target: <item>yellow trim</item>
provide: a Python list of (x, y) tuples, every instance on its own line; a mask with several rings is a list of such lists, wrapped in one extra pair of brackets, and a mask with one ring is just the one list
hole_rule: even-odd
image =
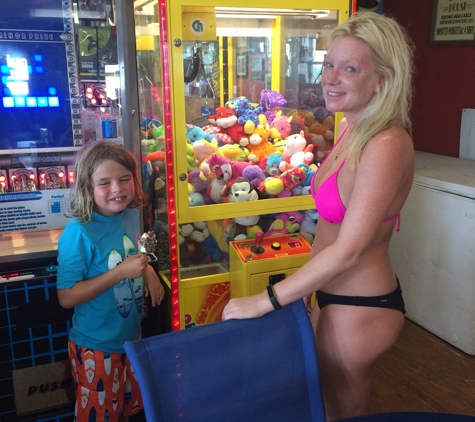
[[(236, 83), (235, 65), (234, 60), (234, 51), (233, 38), (228, 36), (227, 50), (228, 70), (228, 99), (233, 98), (234, 96), (234, 86)], [(224, 101), (223, 104), (224, 107)], [(223, 53), (224, 55), (224, 50)]]
[[(271, 42), (271, 89), (280, 92), (285, 89), (285, 48), (286, 43), (282, 38), (283, 35), (282, 30), (282, 19), (280, 16), (273, 21), (273, 36)], [(282, 55), (282, 47), (284, 50)], [(283, 68), (284, 72), (281, 72)]]
[[(219, 61), (220, 69), (223, 69), (224, 62), (224, 58), (223, 53), (224, 55), (223, 46), (223, 37), (218, 37), (219, 45)], [(220, 71), (220, 83), (219, 81), (220, 89), (220, 103), (219, 101), (220, 106), (224, 106), (224, 82), (223, 73), (224, 72)]]

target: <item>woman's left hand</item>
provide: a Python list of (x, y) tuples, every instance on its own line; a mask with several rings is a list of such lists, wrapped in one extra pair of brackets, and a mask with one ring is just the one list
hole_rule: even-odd
[(165, 293), (164, 289), (158, 277), (153, 268), (149, 266), (146, 271), (146, 273), (144, 276), (144, 296), (146, 297), (150, 296), (153, 307), (160, 304), (163, 299), (164, 299)]
[(222, 320), (237, 319), (244, 319), (260, 317), (274, 309), (269, 299), (267, 292), (265, 291), (262, 293), (248, 297), (236, 298), (231, 299), (225, 307), (222, 314)]

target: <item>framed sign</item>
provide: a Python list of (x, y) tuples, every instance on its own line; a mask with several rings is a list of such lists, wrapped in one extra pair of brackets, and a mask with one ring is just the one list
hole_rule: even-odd
[(434, 0), (433, 7), (433, 12), (430, 42), (434, 45), (462, 45), (475, 44), (475, 0)]
[(239, 77), (243, 78), (247, 78), (248, 76), (247, 68), (248, 66), (248, 58), (247, 54), (238, 54), (236, 57), (236, 75)]
[(250, 61), (250, 76), (252, 80), (264, 81), (263, 74), (264, 67), (263, 64), (264, 60), (260, 57), (256, 58), (251, 58)]

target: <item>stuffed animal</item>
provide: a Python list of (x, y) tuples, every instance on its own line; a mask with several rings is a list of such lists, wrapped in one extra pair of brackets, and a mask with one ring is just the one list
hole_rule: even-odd
[(226, 129), (236, 124), (238, 120), (238, 118), (235, 110), (225, 107), (218, 107), (216, 110), (216, 114), (207, 116), (210, 123), (221, 128)]
[(211, 134), (223, 145), (233, 143), (233, 141), (227, 132), (230, 127), (234, 126), (237, 122), (237, 116), (236, 112), (232, 109), (224, 107), (217, 107), (215, 115), (208, 115), (208, 121), (212, 124), (205, 126), (202, 128), (206, 133)]
[(260, 107), (255, 107), (246, 97), (242, 96), (236, 99), (233, 103), (233, 109), (236, 113), (238, 117), (237, 123), (243, 126), (246, 134), (252, 134), (255, 128), (259, 123), (258, 115), (262, 112)]
[(265, 115), (268, 121), (272, 121), (275, 117), (275, 111), (283, 109), (287, 106), (287, 101), (284, 96), (277, 91), (273, 90), (262, 90), (260, 95), (260, 99), (259, 104), (261, 108), (261, 112)]
[(306, 169), (302, 167), (295, 167), (283, 172), (279, 177), (268, 177), (258, 186), (258, 190), (264, 195), (268, 197), (287, 197), (292, 195), (292, 190), (301, 184), (305, 178)]
[(314, 174), (316, 170), (307, 165), (302, 163), (298, 167), (303, 167), (305, 170), (306, 175), (304, 181), (298, 186), (293, 189), (292, 190), (292, 196), (296, 196), (307, 195), (311, 193), (311, 189), (310, 185)]
[(214, 153), (208, 157), (206, 161), (210, 171), (215, 178), (228, 182), (241, 176), (242, 176), (244, 169), (250, 165), (250, 163), (246, 162), (231, 161), (225, 157), (220, 156)]
[(186, 224), (179, 226), (180, 261), (185, 266), (204, 264), (212, 262), (219, 262), (222, 258), (223, 254), (216, 241), (210, 233), (205, 222), (196, 222), (192, 224)]
[[(239, 178), (230, 185), (226, 187), (224, 195), (228, 197), (228, 202), (245, 202), (258, 200), (259, 196), (256, 189), (249, 179)], [(256, 225), (260, 218), (260, 216), (256, 216), (236, 217), (234, 220), (236, 224), (234, 232), (234, 240), (246, 239), (248, 228)]]
[(304, 135), (303, 131), (299, 132), (301, 133), (290, 135), (285, 139), (284, 150), (284, 159), (285, 161), (280, 164), (280, 170), (284, 171), (290, 167), (296, 167), (301, 163), (310, 164), (313, 162), (314, 158), (312, 151), (314, 147), (313, 145), (307, 145)]
[(319, 215), (317, 211), (311, 209), (309, 210), (305, 210), (304, 214), (304, 218), (300, 225), (300, 232), (306, 239), (312, 245), (315, 235), (317, 222)]
[[(258, 189), (261, 194), (265, 197), (269, 198), (276, 197), (280, 197), (281, 193), (284, 191), (285, 187), (283, 181), (278, 177), (268, 177), (258, 185)], [(288, 195), (281, 195), (284, 196), (290, 196)]]
[(290, 196), (293, 189), (297, 187), (305, 180), (306, 176), (306, 168), (301, 166), (300, 167), (296, 167), (283, 172), (279, 177), (283, 182), (285, 189), (289, 193), (284, 196)]
[(160, 126), (161, 124), (159, 120), (151, 117), (146, 117), (142, 119), (140, 123), (140, 127), (142, 139), (150, 139), (154, 138), (154, 130), (155, 128)]
[(264, 172), (260, 167), (260, 166), (255, 165), (251, 165), (243, 169), (242, 177), (249, 180), (256, 188), (266, 177)]
[(188, 125), (186, 125), (186, 138), (192, 143), (204, 139), (208, 141), (211, 141), (212, 139), (216, 139), (214, 135), (215, 134), (211, 134), (207, 133), (201, 128), (197, 126), (191, 127)]
[(247, 161), (247, 157), (249, 153), (248, 148), (243, 148), (238, 144), (225, 144), (227, 145), (220, 146), (216, 152), (217, 155), (224, 157), (232, 161)]
[(210, 156), (217, 151), (218, 147), (218, 143), (215, 138), (210, 142), (204, 140), (200, 140), (193, 143), (194, 155), (197, 160), (201, 163), (206, 160)]
[(202, 194), (197, 192), (193, 192), (188, 195), (188, 203), (189, 207), (204, 205), (204, 198)]
[(205, 204), (209, 204), (213, 202), (209, 196), (207, 195), (207, 191), (211, 183), (211, 179), (206, 176), (202, 171), (198, 170), (192, 170), (188, 175), (188, 184), (191, 185), (191, 189), (189, 189), (189, 193), (193, 193), (195, 192), (201, 194), (203, 198), (203, 201)]
[(269, 137), (269, 133), (267, 130), (256, 127), (253, 133), (249, 138), (249, 145), (242, 145), (247, 147), (249, 151), (248, 161), (252, 162), (257, 163), (270, 154), (274, 153), (274, 148), (272, 144), (268, 141)]
[(297, 211), (293, 212), (289, 212), (278, 214), (275, 219), (274, 223), (270, 226), (269, 230), (264, 233), (264, 237), (268, 237), (272, 236), (298, 232), (300, 228), (300, 224), (304, 219), (304, 215)]
[(211, 180), (211, 182), (209, 187), (206, 192), (206, 195), (210, 197), (213, 203), (219, 204), (224, 202), (224, 198), (222, 195), (223, 189), (227, 186), (227, 182), (225, 180), (216, 178)]
[(187, 171), (190, 172), (194, 170), (198, 169), (199, 163), (199, 161), (195, 158), (194, 154), (194, 150), (193, 145), (187, 142), (186, 144), (187, 158)]
[(263, 168), (266, 177), (275, 177), (279, 176), (282, 172), (279, 168), (280, 163), (284, 160), (283, 154), (275, 152), (275, 153), (270, 154), (259, 162), (259, 167)]
[(235, 144), (245, 145), (244, 142), (246, 141), (248, 142), (249, 135), (245, 132), (244, 127), (242, 124), (236, 124), (232, 126), (231, 126), (227, 129), (227, 133), (228, 135)]
[(246, 202), (256, 200), (260, 199), (259, 198), (257, 191), (249, 179), (239, 178), (226, 188), (225, 196), (229, 197), (228, 202)]
[(291, 134), (291, 126), (290, 122), (292, 121), (292, 116), (288, 117), (281, 115), (275, 118), (270, 124), (270, 138), (275, 139), (285, 138)]

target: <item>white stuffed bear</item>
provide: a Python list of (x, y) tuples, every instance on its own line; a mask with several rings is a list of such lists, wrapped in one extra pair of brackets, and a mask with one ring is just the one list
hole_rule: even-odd
[(296, 167), (301, 164), (305, 164), (310, 165), (314, 159), (314, 155), (312, 152), (314, 148), (314, 145), (308, 145), (304, 136), (304, 132), (302, 130), (300, 133), (291, 135), (286, 138), (283, 148), (284, 160), (279, 165), (279, 169), (283, 172), (289, 168)]

